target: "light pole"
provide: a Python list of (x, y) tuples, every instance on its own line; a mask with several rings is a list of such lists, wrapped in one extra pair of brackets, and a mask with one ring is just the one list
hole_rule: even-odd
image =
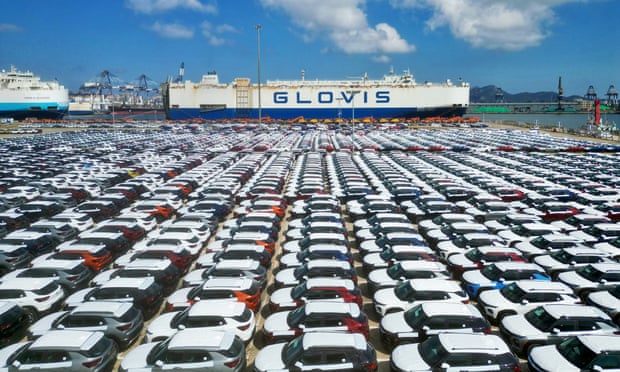
[(262, 27), (259, 23), (255, 27), (257, 31), (257, 58), (258, 80), (258, 121), (259, 127), (260, 127), (262, 120), (262, 115), (261, 94), (261, 78), (260, 71), (261, 73), (260, 60), (260, 32)]
[(354, 100), (355, 96), (361, 92), (360, 90), (347, 90), (346, 93), (351, 95), (352, 114), (352, 125), (354, 125), (355, 116), (354, 107)]

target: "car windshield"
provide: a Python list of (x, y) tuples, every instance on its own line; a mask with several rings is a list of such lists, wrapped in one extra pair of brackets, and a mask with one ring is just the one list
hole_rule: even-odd
[(512, 302), (515, 303), (519, 302), (524, 297), (526, 293), (515, 283), (506, 286), (501, 289), (500, 290), (501, 294), (507, 299)]
[(296, 299), (300, 298), (305, 292), (306, 294), (307, 288), (305, 282), (294, 287), (291, 291), (291, 298)]
[(577, 273), (584, 278), (589, 280), (592, 281), (596, 282), (600, 281), (603, 277), (604, 273), (596, 269), (591, 265), (590, 265), (583, 267), (576, 270)]
[(526, 313), (524, 316), (527, 321), (535, 327), (541, 331), (546, 332), (550, 331), (556, 319), (550, 315), (543, 307), (538, 307)]
[(387, 269), (387, 273), (390, 278), (395, 279), (401, 278), (406, 276), (406, 272), (400, 264), (395, 264)]
[(496, 265), (490, 265), (485, 267), (481, 270), (481, 274), (490, 280), (495, 281), (499, 280), (499, 279), (503, 273), (503, 271), (499, 269)]
[(394, 254), (392, 247), (389, 247), (379, 253), (380, 257), (385, 261), (389, 260)]
[(549, 245), (550, 242), (542, 236), (538, 236), (530, 241), (531, 244), (536, 247), (542, 249), (546, 249)]
[(424, 360), (428, 365), (433, 367), (438, 366), (448, 353), (441, 344), (439, 337), (431, 337), (426, 341), (422, 342), (418, 347), (418, 351)]
[(559, 250), (551, 253), (550, 256), (561, 263), (566, 264), (567, 264), (571, 262), (574, 256), (570, 254), (563, 250)]
[(416, 329), (418, 325), (422, 325), (428, 318), (424, 312), (423, 313), (422, 305), (418, 305), (411, 309), (404, 312), (404, 318), (407, 323), (410, 327)]
[(282, 359), (285, 363), (285, 365), (291, 365), (299, 359), (303, 352), (303, 337), (297, 337), (291, 341), (283, 348), (282, 355)]
[(480, 261), (483, 257), (483, 253), (481, 252), (476, 248), (469, 251), (465, 254), (465, 257), (472, 261)]
[(577, 337), (569, 338), (557, 345), (557, 349), (559, 353), (571, 363), (576, 366), (583, 370), (588, 366), (589, 362), (596, 357), (596, 353), (595, 353), (584, 345)]
[(287, 321), (290, 326), (297, 326), (305, 317), (305, 308), (306, 307), (302, 306), (290, 312), (288, 316), (287, 317)]
[(415, 291), (411, 286), (409, 282), (404, 282), (394, 288), (394, 292), (397, 297), (401, 300), (404, 301), (408, 301), (413, 299), (415, 294)]
[(163, 354), (164, 354), (168, 347), (169, 341), (170, 343), (171, 337), (166, 340), (161, 342), (154, 347), (152, 348), (147, 357), (147, 363), (150, 365), (154, 365), (157, 360), (161, 360)]

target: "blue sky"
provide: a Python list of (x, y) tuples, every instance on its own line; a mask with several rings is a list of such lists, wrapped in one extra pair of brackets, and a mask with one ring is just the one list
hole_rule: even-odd
[(619, 29), (620, 1), (616, 0), (111, 0), (89, 1), (67, 0), (4, 0), (0, 17), (0, 67), (6, 69), (13, 65), (23, 70), (29, 69), (47, 79), (56, 78), (73, 91), (86, 81), (95, 81), (102, 71), (108, 70), (124, 82), (135, 83), (142, 73), (157, 83), (176, 76), (181, 62), (185, 62), (185, 78), (196, 81), (208, 71), (217, 70), (221, 82), (229, 82), (238, 76), (257, 80), (257, 24), (261, 25), (261, 80), (298, 79), (304, 69), (306, 79), (343, 79), (367, 74), (369, 78), (379, 78), (393, 68), (397, 73), (409, 68), (419, 82), (462, 78), (475, 86), (496, 85), (511, 93), (556, 90), (558, 77), (562, 76), (566, 95), (583, 95), (590, 84), (603, 96), (611, 83), (620, 88)]

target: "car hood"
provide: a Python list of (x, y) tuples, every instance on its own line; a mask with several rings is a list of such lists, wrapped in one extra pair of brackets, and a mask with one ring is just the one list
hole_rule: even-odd
[(608, 291), (599, 291), (597, 292), (593, 292), (588, 295), (588, 299), (593, 303), (598, 306), (608, 309), (614, 310), (616, 311), (620, 311), (620, 299), (616, 298), (617, 297), (611, 295)]
[(283, 251), (288, 252), (297, 252), (301, 249), (300, 248), (299, 244), (300, 240), (293, 240), (283, 244), (282, 247)]
[(276, 290), (272, 293), (270, 301), (275, 304), (283, 303), (286, 302), (290, 302), (292, 301), (291, 294), (292, 288), (288, 287), (289, 288), (281, 288)]
[[(29, 342), (22, 342), (20, 343), (16, 343), (5, 347), (1, 349), (0, 350), (0, 367), (1, 365), (0, 370), (8, 370), (6, 367), (8, 360), (15, 352), (17, 350), (22, 347), (27, 343), (31, 343)], [(4, 367), (6, 368), (1, 368)]]
[(381, 258), (380, 253), (369, 253), (363, 257), (363, 262), (367, 264), (374, 265), (382, 264), (386, 266), (387, 266), (387, 263)]
[(373, 270), (369, 273), (367, 278), (369, 282), (372, 282), (376, 284), (391, 284), (389, 283), (396, 284), (398, 281), (398, 279), (394, 279), (389, 276), (387, 270), (388, 269), (379, 268), (381, 269), (377, 269)]
[(402, 370), (411, 370), (422, 371), (431, 370), (431, 366), (428, 365), (423, 359), (418, 350), (418, 344), (407, 344), (405, 345), (397, 346), (393, 351), (391, 356), (392, 362), (394, 365)]
[(65, 299), (65, 304), (69, 307), (74, 307), (83, 302), (85, 298), (93, 289), (94, 288), (86, 288), (81, 290), (80, 290), (72, 294)]
[(535, 327), (524, 318), (523, 315), (510, 315), (503, 318), (501, 322), (501, 326), (505, 328), (509, 332), (514, 335), (519, 336), (523, 336), (540, 334), (542, 332)]
[(558, 280), (572, 287), (576, 287), (590, 285), (594, 283), (589, 280), (585, 279), (574, 271), (566, 271), (568, 272), (563, 272), (558, 275)]
[(478, 266), (475, 264), (464, 255), (466, 254), (453, 254), (447, 258), (447, 262), (450, 264), (457, 266), (461, 266), (467, 268), (475, 268)]
[(472, 271), (468, 271), (464, 273), (463, 272), (462, 278), (464, 283), (472, 284), (476, 284), (488, 286), (490, 285), (493, 286), (497, 283), (494, 281), (490, 280), (481, 273), (480, 270), (474, 270)]
[(187, 303), (188, 299), (189, 292), (194, 288), (191, 287), (187, 287), (189, 288), (182, 288), (174, 292), (170, 295), (168, 296), (168, 300), (167, 300), (169, 304), (183, 303)]
[(447, 239), (448, 237), (439, 229), (432, 229), (427, 232), (427, 236), (430, 238), (437, 239)]
[(44, 333), (48, 331), (52, 328), (53, 324), (56, 320), (68, 312), (66, 311), (52, 313), (40, 319), (30, 326), (29, 330), (35, 338), (36, 337), (40, 336)]
[(381, 327), (385, 330), (391, 333), (408, 332), (412, 332), (413, 330), (405, 320), (404, 316), (404, 312), (397, 312), (395, 313), (390, 313), (385, 315), (381, 320)]
[(140, 345), (134, 349), (130, 352), (126, 354), (121, 363), (121, 369), (126, 370), (144, 368), (148, 368), (149, 366), (147, 363), (147, 358), (152, 349), (160, 343), (148, 343), (146, 344)]
[(205, 278), (202, 277), (203, 273), (208, 269), (198, 269), (191, 271), (187, 274), (184, 276), (183, 281), (186, 283), (190, 283), (190, 285), (198, 285), (204, 282)]
[(259, 371), (263, 371), (283, 369), (286, 367), (282, 360), (282, 352), (287, 343), (277, 343), (279, 344), (269, 345), (260, 350), (256, 356), (254, 363), (255, 369)]
[(280, 263), (285, 266), (290, 267), (296, 267), (301, 265), (301, 264), (297, 258), (297, 257), (296, 253), (288, 253), (280, 257)]
[(275, 281), (284, 284), (291, 284), (296, 283), (299, 281), (295, 278), (294, 273), (295, 269), (291, 268), (287, 268), (282, 270), (277, 273), (275, 277)]
[(571, 371), (579, 371), (579, 369), (567, 361), (557, 350), (555, 345), (548, 345), (544, 346), (539, 346), (532, 349), (528, 357), (528, 362), (533, 363), (543, 370), (550, 371), (562, 371), (566, 372)]
[(373, 297), (374, 301), (381, 304), (394, 304), (402, 302), (399, 298), (397, 298), (394, 292), (394, 288), (384, 288), (386, 289), (381, 289), (375, 292), (374, 296)]
[(567, 266), (566, 265), (559, 262), (549, 255), (539, 255), (541, 256), (536, 256), (533, 260), (533, 262), (544, 268), (551, 268), (556, 267)]
[(114, 269), (110, 269), (112, 270), (106, 270), (101, 272), (94, 277), (91, 281), (92, 284), (98, 286), (102, 285), (110, 280), (111, 275), (118, 270)]
[(177, 331), (171, 328), (171, 323), (173, 319), (179, 312), (168, 312), (164, 313), (152, 320), (148, 327), (147, 332), (160, 334), (164, 331), (167, 335), (172, 329), (173, 333)]
[(267, 332), (271, 332), (284, 330), (288, 330), (290, 327), (287, 322), (288, 315), (290, 314), (290, 311), (280, 311), (282, 312), (277, 312), (270, 315), (266, 318), (264, 322), (263, 329)]

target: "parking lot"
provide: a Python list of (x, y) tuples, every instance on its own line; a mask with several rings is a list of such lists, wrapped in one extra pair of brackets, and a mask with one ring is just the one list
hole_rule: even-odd
[[(512, 130), (472, 129), (422, 130), (265, 130), (253, 126), (228, 124), (209, 127), (171, 126), (146, 130), (60, 132), (0, 140), (0, 269), (3, 275), (0, 284), (0, 330), (5, 348), (36, 337), (36, 343), (3, 361), (17, 370), (34, 364), (44, 369), (56, 362), (65, 370), (128, 370), (218, 368), (237, 370), (470, 370), (529, 370), (528, 357), (545, 366), (535, 350), (573, 340), (596, 355), (617, 355), (614, 360), (567, 360), (577, 371), (620, 364), (619, 292), (620, 280), (620, 146)], [(443, 350), (434, 360), (409, 345), (421, 343), (432, 350)], [(72, 350), (100, 345), (85, 358)], [(304, 348), (291, 342), (283, 350), (275, 345), (303, 338)], [(39, 349), (52, 356), (42, 360), (29, 356)], [(63, 349), (63, 333), (74, 338)], [(549, 329), (541, 329), (544, 322), (559, 321)], [(608, 349), (592, 349), (592, 344), (606, 345)]]

